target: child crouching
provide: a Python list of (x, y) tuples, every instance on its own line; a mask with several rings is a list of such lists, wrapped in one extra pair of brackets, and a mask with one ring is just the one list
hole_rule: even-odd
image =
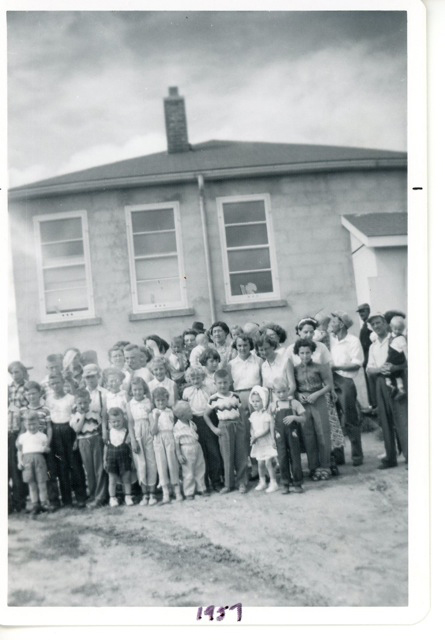
[(205, 496), (209, 495), (205, 485), (205, 463), (202, 449), (198, 441), (197, 427), (192, 420), (193, 415), (190, 405), (185, 401), (179, 401), (174, 405), (173, 410), (174, 414), (178, 419), (173, 428), (173, 432), (177, 457), (182, 467), (183, 477), (183, 489), (185, 497), (190, 500), (194, 499), (195, 489), (197, 493)]

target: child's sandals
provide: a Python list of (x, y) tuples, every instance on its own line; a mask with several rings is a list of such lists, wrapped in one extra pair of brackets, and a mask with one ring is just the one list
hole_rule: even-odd
[(329, 479), (331, 475), (331, 474), (330, 470), (324, 469), (316, 469), (311, 476), (312, 480), (315, 481), (324, 481)]

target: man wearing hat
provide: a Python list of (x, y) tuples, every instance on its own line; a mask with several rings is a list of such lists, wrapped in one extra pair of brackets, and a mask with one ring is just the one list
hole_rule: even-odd
[(199, 321), (195, 321), (192, 325), (192, 329), (198, 333), (205, 333), (206, 331), (203, 323)]
[(342, 411), (342, 425), (345, 433), (350, 439), (353, 466), (363, 465), (363, 455), (361, 439), (361, 433), (357, 408), (357, 392), (354, 380), (364, 360), (363, 350), (358, 338), (348, 333), (348, 329), (353, 325), (353, 321), (345, 311), (335, 311), (330, 314), (329, 330), (331, 334), (331, 346), (332, 368), (334, 380), (334, 386)]
[(385, 375), (397, 371), (398, 375), (406, 377), (406, 365), (393, 365), (387, 362), (390, 339), (390, 331), (384, 314), (379, 312), (369, 316), (369, 323), (378, 338), (370, 346), (367, 374), (375, 380), (377, 408), (379, 423), (382, 428), (386, 455), (378, 468), (383, 469), (397, 466), (397, 450), (396, 437), (399, 442), (406, 461), (408, 461), (408, 409), (406, 397), (399, 399), (392, 398), (390, 389), (385, 382)]
[(375, 391), (366, 373), (366, 368), (368, 360), (369, 350), (372, 341), (370, 337), (372, 332), (368, 320), (371, 312), (369, 303), (364, 303), (357, 306), (357, 311), (363, 323), (359, 334), (359, 338), (364, 354), (364, 361), (363, 366), (365, 373), (365, 378), (369, 402), (371, 407), (375, 408), (376, 404), (375, 397)]

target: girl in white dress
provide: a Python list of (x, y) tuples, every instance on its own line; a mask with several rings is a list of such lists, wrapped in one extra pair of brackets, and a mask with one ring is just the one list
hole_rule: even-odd
[[(251, 449), (250, 456), (257, 459), (258, 463), (259, 482), (255, 490), (260, 491), (265, 489), (268, 494), (277, 491), (279, 487), (277, 483), (273, 463), (273, 459), (277, 454), (273, 434), (273, 418), (266, 410), (269, 394), (267, 389), (256, 384), (252, 389), (249, 398), (249, 403), (253, 406), (254, 410), (250, 417), (251, 429)], [(270, 478), (270, 483), (268, 489), (266, 482), (266, 469)]]
[(128, 424), (131, 437), (135, 439), (137, 445), (133, 450), (133, 459), (137, 472), (138, 481), (141, 487), (143, 496), (140, 505), (145, 506), (147, 505), (152, 506), (157, 504), (155, 494), (157, 475), (157, 468), (153, 440), (153, 436), (151, 432), (149, 420), (149, 415), (152, 410), (152, 404), (148, 397), (148, 388), (145, 382), (142, 378), (134, 377), (131, 383), (132, 398), (127, 405)]

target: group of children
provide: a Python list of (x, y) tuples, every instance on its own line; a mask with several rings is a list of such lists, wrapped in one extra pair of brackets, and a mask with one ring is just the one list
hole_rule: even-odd
[(331, 474), (331, 444), (326, 396), (332, 389), (323, 367), (311, 360), (317, 345), (309, 338), (298, 339), (292, 350), (301, 363), (294, 369), (294, 380), (289, 380), (287, 364), (276, 370), (271, 384), (264, 385), (262, 376), (268, 345), (280, 352), (276, 332), (249, 322), (244, 329), (217, 322), (206, 332), (202, 326), (186, 330), (168, 343), (157, 335), (145, 337), (143, 346), (119, 341), (108, 352), (110, 367), (100, 370), (95, 352), (69, 349), (63, 354), (53, 354), (47, 357), (48, 376), (40, 383), (29, 380), (28, 369), (20, 362), (10, 363), (8, 448), (10, 511), (23, 509), (29, 493), (32, 514), (72, 505), (78, 507), (119, 506), (118, 487), (122, 485), (124, 505), (133, 506), (136, 480), (141, 505), (168, 504), (172, 498), (193, 500), (195, 495), (209, 496), (210, 492), (228, 493), (236, 488), (246, 494), (249, 477), (259, 477), (255, 490), (270, 493), (278, 491), (277, 470), (280, 475), (282, 493), (303, 491), (302, 451), (306, 451), (310, 475), (313, 480), (327, 480)]

